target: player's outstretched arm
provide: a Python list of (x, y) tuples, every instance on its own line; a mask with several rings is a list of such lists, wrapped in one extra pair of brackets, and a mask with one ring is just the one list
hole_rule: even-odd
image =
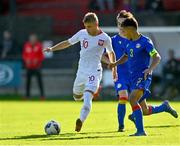
[(116, 65), (122, 64), (126, 62), (128, 59), (128, 57), (125, 53), (116, 63)]
[(128, 59), (128, 57), (125, 53), (120, 59), (115, 62), (110, 63), (109, 67), (111, 68), (120, 64), (121, 64), (125, 63)]
[(72, 45), (67, 41), (69, 40), (64, 40), (66, 41), (63, 41), (59, 43), (52, 47), (47, 48), (42, 51), (46, 52), (50, 52), (53, 51), (62, 50)]
[[(110, 52), (109, 51), (108, 55), (110, 63), (110, 64), (116, 61), (116, 59), (114, 51)], [(114, 66), (110, 69), (112, 69), (113, 80), (116, 81), (118, 79), (117, 72), (117, 68), (118, 67)]]

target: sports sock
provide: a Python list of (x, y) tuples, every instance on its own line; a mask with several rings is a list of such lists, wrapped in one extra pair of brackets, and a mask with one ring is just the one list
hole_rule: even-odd
[(124, 128), (124, 119), (126, 111), (126, 104), (122, 104), (118, 103), (118, 109), (117, 107), (118, 116), (118, 120), (119, 126)]
[(136, 105), (132, 107), (134, 118), (135, 116), (135, 123), (137, 130), (137, 132), (144, 132), (143, 119), (143, 117), (140, 105), (138, 104), (136, 104)]
[(150, 105), (148, 106), (149, 108), (149, 114), (154, 114), (164, 112), (166, 108), (166, 105), (162, 104), (158, 106), (154, 106)]
[(80, 115), (80, 119), (83, 123), (84, 122), (89, 114), (92, 107), (92, 100), (93, 96), (92, 93), (88, 92), (85, 92), (83, 96), (84, 100), (84, 103), (81, 110)]

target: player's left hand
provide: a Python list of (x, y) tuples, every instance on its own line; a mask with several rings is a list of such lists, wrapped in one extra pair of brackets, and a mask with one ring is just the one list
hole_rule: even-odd
[(146, 69), (143, 71), (144, 75), (144, 79), (146, 80), (148, 75), (152, 75), (152, 71), (153, 72), (149, 67), (148, 69)]

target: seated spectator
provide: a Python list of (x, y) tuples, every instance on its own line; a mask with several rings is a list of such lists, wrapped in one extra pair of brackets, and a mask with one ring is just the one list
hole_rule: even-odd
[(172, 99), (171, 95), (172, 96), (176, 96), (180, 93), (178, 93), (180, 90), (180, 61), (179, 61), (175, 58), (174, 51), (175, 50), (170, 49), (168, 52), (168, 57), (169, 57), (167, 62), (165, 64), (163, 68), (163, 87), (162, 94), (164, 97)]

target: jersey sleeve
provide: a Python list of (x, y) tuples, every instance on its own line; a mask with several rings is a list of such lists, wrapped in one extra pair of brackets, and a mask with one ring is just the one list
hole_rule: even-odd
[(68, 39), (68, 42), (72, 45), (80, 41), (79, 37), (81, 32), (82, 31), (78, 31), (77, 33), (72, 36), (72, 37)]
[(106, 46), (106, 51), (109, 52), (113, 52), (112, 43), (111, 38), (109, 36), (108, 38), (105, 45), (106, 45), (105, 48)]
[(151, 39), (148, 39), (146, 42), (146, 47), (145, 48), (147, 52), (148, 52), (151, 57), (158, 52), (157, 51), (155, 48)]

